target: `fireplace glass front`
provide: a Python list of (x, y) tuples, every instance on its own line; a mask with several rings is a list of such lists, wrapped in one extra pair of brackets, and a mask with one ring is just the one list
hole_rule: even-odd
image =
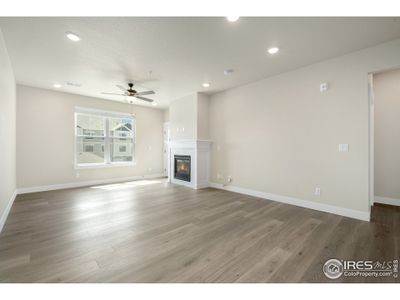
[(190, 182), (191, 180), (190, 176), (191, 170), (191, 157), (186, 155), (175, 155), (174, 158), (174, 178), (177, 179)]

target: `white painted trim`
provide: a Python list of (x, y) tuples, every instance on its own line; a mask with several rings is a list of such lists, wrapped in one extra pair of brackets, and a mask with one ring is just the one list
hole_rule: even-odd
[(374, 116), (375, 112), (374, 101), (374, 92), (373, 79), (373, 75), (371, 72), (368, 76), (368, 89), (369, 111), (369, 145), (368, 149), (369, 155), (369, 163), (368, 167), (369, 175), (369, 203), (371, 207), (374, 203), (374, 147)]
[(144, 175), (120, 178), (103, 179), (88, 181), (82, 181), (66, 183), (50, 185), (21, 188), (17, 189), (17, 194), (22, 194), (47, 191), (64, 189), (81, 187), (97, 185), (114, 183), (128, 181), (139, 180), (143, 179), (160, 178), (165, 177), (165, 175), (161, 173)]
[(204, 183), (200, 184), (196, 184), (194, 185), (194, 189), (201, 189), (210, 187), (210, 184), (208, 183)]
[(225, 186), (222, 184), (210, 182), (208, 186), (215, 188), (229, 191), (261, 198), (293, 205), (311, 209), (325, 212), (343, 216), (361, 220), (366, 221), (370, 221), (370, 212), (361, 211), (325, 204), (300, 199), (286, 196), (263, 192), (244, 188), (229, 185)]
[(17, 190), (15, 190), (4, 211), (0, 218), (0, 234), (2, 230), (5, 224), (5, 223), (10, 211), (13, 204), (17, 195)]
[(136, 164), (136, 162), (114, 162), (112, 163), (95, 163), (79, 164), (75, 165), (74, 168), (76, 170), (89, 169), (104, 168), (108, 168), (127, 167), (134, 167)]
[(389, 205), (400, 206), (400, 199), (398, 199), (387, 197), (375, 196), (374, 199), (374, 203), (378, 203), (385, 204)]

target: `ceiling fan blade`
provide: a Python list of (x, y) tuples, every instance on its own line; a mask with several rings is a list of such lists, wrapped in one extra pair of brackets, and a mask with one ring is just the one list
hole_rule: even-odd
[(115, 95), (122, 96), (126, 96), (126, 94), (122, 94), (112, 93), (103, 92), (100, 94), (109, 95)]
[(121, 85), (116, 85), (116, 87), (117, 87), (122, 91), (125, 93), (127, 89)]
[(155, 94), (155, 92), (153, 91), (146, 91), (137, 93), (135, 94), (139, 96), (144, 95), (148, 95)]
[(139, 99), (149, 102), (153, 102), (154, 100), (143, 97), (137, 96), (133, 96), (136, 97), (138, 99)]

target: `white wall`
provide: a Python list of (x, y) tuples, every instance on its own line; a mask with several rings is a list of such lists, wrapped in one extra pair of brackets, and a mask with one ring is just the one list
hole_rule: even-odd
[(149, 174), (159, 174), (163, 172), (163, 110), (138, 106), (133, 106), (133, 112), (136, 117), (136, 128), (137, 132), (135, 150), (135, 157), (136, 165), (132, 167), (115, 167), (74, 170), (74, 114), (75, 106), (120, 112), (132, 112), (131, 106), (127, 104), (48, 90), (17, 85), (17, 187), (22, 188), (86, 181), (120, 178)]
[(170, 123), (171, 137), (172, 140), (184, 140), (195, 139), (197, 134), (197, 94), (192, 94), (181, 98), (177, 99), (171, 102), (169, 110)]
[(209, 98), (208, 96), (204, 94), (198, 93), (197, 96), (198, 96), (197, 107), (197, 139), (200, 140), (208, 140), (209, 138)]
[[(226, 183), (227, 176), (232, 176), (233, 181), (231, 185), (267, 193), (271, 193), (368, 213), (369, 209), (368, 184), (369, 131), (368, 72), (400, 66), (400, 39), (326, 61), (219, 93), (211, 96), (209, 107), (210, 133), (213, 142), (211, 174), (213, 182)], [(350, 153), (338, 153), (338, 143), (349, 143)], [(329, 82), (331, 88), (324, 94), (319, 93), (319, 85), (323, 82)], [(322, 190), (321, 196), (314, 196), (314, 188), (319, 186)], [(223, 175), (223, 179), (216, 178), (218, 173)]]
[(208, 113), (209, 99), (207, 95), (199, 93), (195, 93), (179, 99), (177, 99), (171, 102), (169, 110), (169, 115), (171, 135), (171, 140), (194, 140), (209, 139)]
[(11, 206), (15, 190), (16, 190), (16, 159), (15, 155), (16, 143), (16, 109), (15, 86), (15, 80), (11, 64), (3, 38), (1, 31), (0, 32), (0, 158), (1, 156), (0, 165), (0, 232), (4, 223), (9, 210)]
[(400, 174), (400, 69), (390, 71), (377, 74), (373, 76), (374, 87), (375, 123), (375, 135), (374, 140), (375, 144), (374, 148), (375, 154), (375, 166), (374, 170), (375, 176), (375, 196), (400, 199), (400, 186), (399, 182)]
[(165, 109), (164, 112), (164, 122), (169, 122), (170, 120), (169, 109)]

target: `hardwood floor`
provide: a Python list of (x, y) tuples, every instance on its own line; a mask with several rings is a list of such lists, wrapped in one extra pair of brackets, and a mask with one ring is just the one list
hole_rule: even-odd
[(395, 282), (394, 278), (341, 278), (333, 281), (326, 278), (321, 267), (328, 258), (349, 259), (370, 259), (389, 260), (398, 259), (400, 251), (400, 209), (388, 206), (374, 206), (370, 223), (215, 189), (192, 190), (187, 188), (169, 184), (162, 179), (131, 182), (112, 185), (54, 191), (21, 195), (16, 199), (3, 231), (0, 235), (0, 282), (366, 282)]

